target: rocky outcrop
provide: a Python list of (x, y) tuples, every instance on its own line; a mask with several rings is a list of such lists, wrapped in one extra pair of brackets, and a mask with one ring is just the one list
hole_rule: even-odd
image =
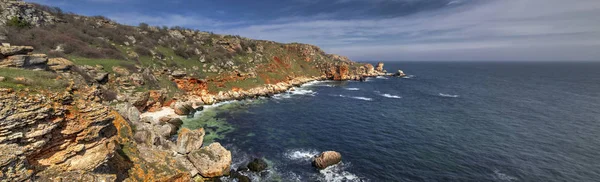
[(14, 17), (18, 17), (20, 21), (27, 22), (29, 25), (36, 26), (48, 25), (60, 22), (60, 19), (57, 18), (50, 13), (36, 8), (34, 4), (26, 3), (20, 0), (0, 0), (0, 9), (3, 11), (0, 11), (0, 25), (4, 25), (10, 20)]
[(198, 170), (200, 175), (204, 177), (209, 178), (221, 176), (226, 175), (229, 171), (232, 160), (231, 156), (231, 152), (227, 150), (218, 143), (213, 143), (208, 146), (202, 148), (198, 150), (192, 151), (188, 156), (189, 159)]
[(4, 45), (0, 47), (0, 67), (10, 67), (17, 68), (34, 69), (38, 69), (43, 70), (47, 69), (48, 57), (44, 54), (32, 54), (33, 48), (29, 46), (4, 46)]
[(49, 69), (56, 72), (65, 72), (71, 69), (72, 66), (74, 66), (74, 63), (64, 58), (49, 58), (47, 64)]
[[(69, 92), (54, 94), (25, 95), (4, 89), (0, 93), (0, 179), (9, 179), (13, 181), (21, 181), (34, 178), (43, 179), (50, 179), (57, 177), (52, 174), (68, 173), (76, 171), (88, 171), (87, 176), (103, 176), (93, 172), (109, 162), (115, 160), (116, 151), (119, 147), (114, 143), (116, 130), (112, 123), (115, 116), (111, 113), (109, 108), (94, 101), (95, 93), (85, 93), (86, 97), (78, 97)], [(109, 175), (108, 179), (115, 179), (117, 174)], [(44, 173), (40, 173), (43, 168)]]
[(340, 153), (339, 152), (331, 151), (326, 151), (315, 157), (313, 161), (313, 165), (317, 168), (322, 169), (324, 169), (332, 165), (334, 165), (340, 162), (341, 162), (342, 158)]

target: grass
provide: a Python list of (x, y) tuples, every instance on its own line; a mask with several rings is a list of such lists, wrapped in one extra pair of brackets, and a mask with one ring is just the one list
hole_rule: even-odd
[(86, 65), (93, 66), (100, 65), (102, 66), (104, 71), (111, 73), (115, 73), (114, 72), (111, 67), (119, 66), (124, 67), (126, 68), (131, 67), (135, 64), (133, 63), (128, 61), (113, 59), (100, 59), (92, 58), (74, 57), (70, 57), (70, 60), (77, 65)]
[(19, 69), (7, 68), (0, 68), (0, 76), (5, 77), (4, 81), (0, 82), (0, 88), (11, 88), (17, 90), (21, 90), (27, 88), (42, 89), (46, 89), (54, 91), (58, 91), (67, 88), (68, 84), (65, 80), (57, 79), (59, 75), (50, 72)]

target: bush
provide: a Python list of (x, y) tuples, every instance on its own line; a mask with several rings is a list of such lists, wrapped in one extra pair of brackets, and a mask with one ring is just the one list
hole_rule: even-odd
[(25, 28), (32, 26), (27, 22), (23, 20), (18, 17), (14, 16), (16, 17), (13, 17), (5, 24), (10, 27)]
[(134, 49), (134, 50), (138, 55), (143, 56), (152, 56), (152, 54), (149, 48), (139, 45), (136, 45)]

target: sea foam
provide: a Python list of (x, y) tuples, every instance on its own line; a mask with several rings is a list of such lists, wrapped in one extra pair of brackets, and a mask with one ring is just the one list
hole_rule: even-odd
[(345, 98), (350, 98), (355, 99), (368, 101), (372, 101), (374, 99), (365, 97), (353, 96), (341, 95), (337, 95), (337, 96)]
[(439, 93), (439, 96), (443, 97), (456, 98), (460, 96), (458, 95), (453, 95), (449, 94)]
[(400, 99), (403, 97), (395, 95), (387, 94), (380, 94), (381, 96), (389, 98)]
[(345, 90), (353, 91), (357, 91), (361, 89), (357, 88), (345, 88)]

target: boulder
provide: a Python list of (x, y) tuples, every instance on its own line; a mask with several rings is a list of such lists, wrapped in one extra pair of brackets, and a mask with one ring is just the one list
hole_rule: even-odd
[(0, 77), (0, 82), (3, 82), (6, 78), (1, 76)]
[(256, 172), (260, 172), (264, 170), (268, 167), (268, 164), (262, 159), (256, 158), (254, 159), (250, 163), (249, 162), (247, 166), (249, 170)]
[(64, 58), (50, 58), (49, 60), (48, 58), (48, 63), (47, 63), (50, 69), (56, 72), (64, 72), (70, 69), (74, 64), (74, 63)]
[(161, 126), (160, 125), (159, 134), (160, 135), (164, 137), (167, 138), (176, 133), (177, 133), (178, 127), (175, 126), (171, 124), (165, 124)]
[(175, 113), (179, 115), (188, 115), (193, 114), (194, 111), (195, 113), (195, 109), (193, 108), (191, 103), (187, 102), (183, 102), (177, 101), (172, 105), (172, 109), (173, 107)]
[(202, 128), (195, 130), (191, 130), (187, 128), (182, 128), (178, 135), (176, 149), (178, 153), (183, 154), (187, 154), (191, 152), (192, 151), (200, 149), (202, 146), (205, 133), (204, 129)]
[(407, 76), (406, 75), (402, 70), (398, 70), (396, 74), (394, 74), (394, 76), (401, 77)]
[(377, 64), (375, 70), (379, 72), (384, 72), (384, 68), (382, 67), (384, 67), (384, 63), (380, 62), (378, 63)]
[(150, 95), (149, 92), (137, 92), (128, 98), (130, 99), (128, 99), (130, 103), (141, 111), (144, 111)]
[(340, 153), (339, 152), (331, 151), (326, 151), (322, 153), (314, 158), (313, 162), (313, 166), (314, 166), (320, 169), (324, 169), (332, 165), (334, 165), (340, 162), (341, 162), (342, 158)]
[(100, 72), (99, 74), (98, 72), (94, 78), (97, 82), (101, 83), (105, 83), (109, 80), (108, 79), (109, 74), (105, 72)]
[(186, 72), (179, 70), (175, 70), (177, 71), (173, 71), (171, 75), (172, 76), (176, 78), (181, 78), (185, 76), (186, 76)]
[(188, 156), (189, 159), (193, 164), (199, 171), (200, 175), (204, 177), (209, 178), (217, 177), (225, 175), (229, 172), (232, 160), (231, 156), (231, 152), (222, 147), (220, 143), (216, 142), (197, 150), (192, 151)]

